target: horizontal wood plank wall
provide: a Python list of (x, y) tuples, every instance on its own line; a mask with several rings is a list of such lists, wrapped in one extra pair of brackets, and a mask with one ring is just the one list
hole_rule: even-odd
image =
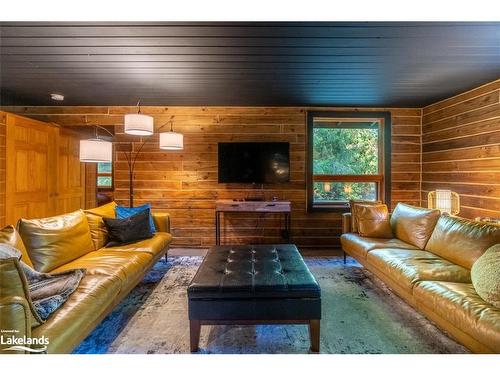
[(460, 194), (461, 200), (461, 209), (460, 216), (471, 218), (481, 216), (500, 217), (500, 79), (472, 90), (423, 108), (422, 124), (422, 167), (423, 171), (422, 182), (422, 205), (427, 206), (427, 192), (440, 188), (449, 189)]
[[(137, 162), (135, 177), (135, 204), (151, 202), (154, 208), (170, 212), (172, 216), (173, 246), (205, 247), (214, 244), (214, 208), (216, 199), (244, 198), (250, 195), (263, 194), (267, 200), (276, 195), (279, 199), (292, 201), (293, 208), (292, 221), (294, 243), (304, 247), (338, 247), (341, 230), (341, 215), (332, 213), (306, 213), (306, 186), (305, 182), (306, 154), (306, 110), (354, 110), (352, 108), (256, 107), (142, 107), (142, 112), (154, 116), (157, 128), (174, 116), (174, 129), (184, 134), (185, 145), (183, 151), (163, 151), (158, 148), (158, 135), (154, 135)], [(263, 190), (247, 185), (217, 184), (217, 143), (222, 141), (288, 141), (291, 145), (291, 182), (283, 185), (266, 185)], [(420, 177), (421, 109), (390, 109), (393, 123), (392, 156), (392, 205), (399, 201), (420, 205)], [(136, 110), (132, 107), (5, 107), (6, 110), (62, 125), (75, 126), (86, 124), (115, 125), (115, 141), (119, 143), (134, 142), (134, 148), (139, 147), (138, 138), (123, 133), (123, 116)], [(256, 215), (235, 214), (226, 216), (223, 223), (223, 238), (233, 243), (273, 242), (277, 240), (281, 223), (279, 216), (275, 217)], [(128, 178), (126, 162), (122, 152), (115, 154), (115, 199), (122, 204), (128, 204)], [(360, 109), (373, 111), (388, 110), (382, 108)]]

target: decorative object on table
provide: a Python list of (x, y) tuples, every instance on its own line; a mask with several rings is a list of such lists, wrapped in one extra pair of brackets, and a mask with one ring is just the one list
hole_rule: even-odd
[(450, 190), (437, 189), (436, 191), (432, 191), (428, 193), (428, 208), (435, 209), (439, 209), (443, 213), (451, 215), (457, 215), (460, 211), (460, 199), (458, 194)]
[(477, 217), (476, 216), (475, 221), (492, 224), (496, 225), (500, 225), (500, 218), (488, 217)]
[(145, 210), (149, 210), (150, 215), (149, 216), (149, 222), (151, 230), (151, 234), (154, 234), (156, 232), (154, 223), (153, 218), (151, 214), (151, 205), (148, 203), (145, 204), (137, 207), (131, 207), (119, 206), (119, 205), (115, 207), (116, 218), (119, 219), (124, 219), (134, 215), (141, 212)]
[(365, 205), (359, 204), (357, 207), (357, 213), (358, 229), (360, 236), (364, 237), (379, 238), (393, 238), (393, 235), (390, 223), (388, 207), (384, 204), (376, 205)]
[[(133, 180), (135, 165), (138, 157), (146, 143), (150, 141), (149, 136), (153, 134), (154, 130), (154, 124), (153, 117), (142, 114), (140, 110), (140, 100), (137, 105), (138, 107), (138, 114), (125, 114), (125, 132), (128, 134), (147, 137), (140, 143), (135, 152), (131, 141), (127, 150), (123, 149), (116, 151), (123, 151), (129, 170), (129, 206), (133, 208), (134, 202), (134, 193)], [(95, 138), (80, 141), (80, 161), (96, 163), (99, 162), (112, 162), (112, 142), (99, 138), (97, 131), (101, 129), (108, 133), (112, 139), (115, 135), (104, 127), (97, 125), (93, 125), (96, 133)], [(160, 134), (159, 148), (166, 150), (183, 150), (183, 135), (173, 131), (173, 115), (169, 120), (157, 129)], [(167, 132), (160, 132), (166, 125), (170, 125), (170, 130)]]
[(151, 228), (149, 220), (150, 216), (150, 209), (146, 209), (134, 215), (121, 219), (117, 219), (102, 217), (107, 229), (110, 241), (107, 243), (106, 247), (123, 245), (152, 237)]
[(491, 247), (480, 257), (475, 261), (471, 269), (471, 277), (474, 288), (478, 294), (482, 299), (500, 309), (500, 243)]
[(53, 312), (63, 305), (68, 298), (77, 288), (85, 273), (85, 269), (75, 269), (52, 274), (39, 272), (29, 266), (21, 260), (21, 252), (17, 249), (7, 244), (0, 244), (0, 259), (16, 258), (17, 259), (26, 278), (28, 289), (30, 299), (36, 313), (35, 318), (41, 322), (45, 321)]

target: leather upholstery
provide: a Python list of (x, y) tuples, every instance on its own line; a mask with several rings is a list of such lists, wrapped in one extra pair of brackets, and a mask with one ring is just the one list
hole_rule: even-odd
[(443, 215), (439, 218), (434, 231), (426, 247), (427, 250), (433, 253), (469, 269), (470, 269), (475, 261), (490, 247), (500, 242), (500, 226), (479, 222), (473, 221), (452, 216)]
[(0, 243), (8, 244), (19, 250), (21, 253), (21, 260), (26, 264), (33, 268), (33, 264), (29, 256), (25, 246), (19, 234), (16, 229), (12, 225), (8, 225), (0, 230)]
[(387, 249), (379, 249), (368, 252), (367, 261), (395, 281), (400, 286), (410, 291), (417, 282), (425, 280), (448, 281), (470, 283), (471, 281), (469, 270), (460, 266), (443, 259), (429, 252), (421, 250)]
[(130, 252), (114, 250), (102, 249), (101, 250), (92, 252), (53, 270), (53, 273), (61, 272), (78, 268), (85, 268), (87, 275), (100, 275), (112, 277), (119, 279), (124, 289), (133, 282), (137, 277), (152, 260), (152, 256), (150, 254), (138, 252)]
[(358, 232), (362, 237), (385, 238), (394, 238), (389, 220), (388, 210), (387, 205), (380, 205), (358, 205), (357, 208)]
[(314, 277), (309, 271), (296, 247), (292, 245), (242, 245), (238, 246), (218, 246), (211, 249), (207, 254), (202, 265), (188, 288), (188, 294), (190, 298), (247, 298), (270, 297), (307, 297), (316, 298), (320, 297), (320, 288)]
[(351, 230), (352, 226), (351, 222), (352, 218), (352, 214), (349, 212), (347, 213), (343, 213), (342, 216), (342, 233), (349, 233), (353, 230)]
[(346, 233), (340, 236), (342, 248), (348, 253), (356, 257), (366, 258), (368, 252), (375, 249), (392, 248), (398, 248), (412, 250), (418, 250), (418, 248), (402, 241), (396, 238), (387, 239), (363, 237), (355, 233)]
[(383, 202), (379, 201), (357, 200), (351, 200), (350, 199), (349, 204), (351, 211), (351, 231), (355, 233), (359, 232), (358, 231), (358, 220), (357, 216), (358, 212), (357, 211), (358, 205), (379, 205)]
[(491, 352), (500, 353), (500, 309), (494, 307), (483, 300), (478, 296), (471, 283), (442, 282), (432, 281), (423, 281), (415, 286), (414, 291), (414, 296), (417, 303), (425, 307), (452, 324), (457, 329), (464, 332), (489, 348)]
[(49, 353), (62, 353), (75, 346), (79, 342), (80, 332), (88, 326), (106, 309), (110, 302), (118, 295), (121, 285), (119, 279), (109, 276), (92, 274), (84, 277), (76, 291), (72, 294), (59, 310), (54, 314), (42, 325), (33, 330), (32, 337), (39, 337), (43, 335), (49, 338)]
[(31, 259), (36, 270), (42, 272), (48, 272), (60, 266), (94, 250), (90, 235), (87, 219), (82, 211), (79, 210), (74, 212), (62, 215), (40, 219), (20, 219), (18, 223), (19, 232)]
[(84, 211), (87, 217), (88, 223), (89, 224), (91, 237), (94, 244), (94, 249), (97, 250), (105, 246), (109, 240), (107, 230), (102, 217), (116, 218), (115, 209), (117, 205), (114, 201), (109, 203), (93, 209), (89, 209)]
[(424, 249), (433, 231), (440, 214), (440, 210), (434, 210), (416, 207), (408, 205), (402, 203), (398, 203), (391, 217), (391, 224), (393, 232), (396, 238), (413, 245), (420, 249)]
[[(24, 275), (19, 267), (15, 268), (16, 259), (0, 260), (0, 329), (19, 328), (21, 335), (37, 337), (44, 335), (50, 339), (48, 353), (68, 353), (91, 332), (91, 331), (137, 283), (154, 263), (165, 253), (172, 238), (169, 233), (157, 232), (153, 238), (118, 247), (99, 248), (96, 252), (90, 238), (90, 227), (86, 224), (86, 230), (90, 251), (53, 269), (53, 273), (75, 268), (85, 268), (87, 272), (76, 291), (72, 294), (62, 307), (53, 313), (46, 322), (32, 329), (28, 326), (33, 323), (38, 324), (35, 318), (27, 313), (30, 303), (27, 291), (27, 286), (23, 280)], [(64, 243), (64, 251), (75, 247), (69, 246), (64, 235), (67, 228), (64, 227), (65, 220), (54, 220), (51, 218), (38, 220), (44, 223), (53, 222), (52, 232), (47, 230), (51, 241), (44, 241), (63, 248), (63, 245), (53, 241), (57, 236), (57, 227), (61, 230), (60, 237)], [(167, 214), (156, 215), (155, 224), (158, 228), (169, 229), (169, 218)], [(91, 214), (114, 215), (114, 203), (92, 210)], [(31, 241), (32, 245), (39, 242)], [(22, 228), (27, 231), (27, 225)]]
[(321, 318), (321, 290), (313, 275), (309, 271), (295, 245), (242, 245), (240, 246), (217, 246), (210, 249), (198, 271), (188, 288), (189, 308), (189, 318), (200, 320), (307, 320)]
[[(354, 257), (369, 270), (382, 279), (396, 293), (463, 344), (475, 352), (486, 353), (492, 352), (500, 353), (500, 310), (491, 304), (481, 299), (471, 284), (470, 268), (472, 264), (493, 242), (498, 243), (498, 231), (500, 227), (444, 215), (437, 220), (437, 224), (432, 227), (434, 213), (424, 209), (414, 208), (404, 205), (399, 205), (392, 215), (391, 222), (398, 238), (388, 239), (365, 238), (353, 233), (345, 233), (340, 237), (343, 250)], [(424, 250), (418, 248), (402, 239), (412, 240), (421, 246), (429, 232), (430, 238)], [(410, 233), (415, 228), (416, 235)], [(344, 215), (344, 222), (349, 220)]]

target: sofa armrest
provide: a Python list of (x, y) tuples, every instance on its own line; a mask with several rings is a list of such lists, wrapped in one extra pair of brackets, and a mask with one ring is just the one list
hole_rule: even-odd
[[(14, 258), (10, 258), (0, 260), (0, 330), (5, 343), (7, 337), (31, 337), (31, 327), (43, 323), (36, 313), (29, 296), (27, 281), (18, 259)], [(0, 349), (11, 345), (0, 343)], [(1, 353), (17, 353), (13, 352), (0, 350)], [(24, 353), (20, 350), (19, 353)]]
[(342, 233), (350, 233), (351, 231), (351, 221), (352, 217), (350, 212), (348, 213), (343, 213), (342, 216)]
[(170, 233), (170, 216), (168, 213), (160, 212), (152, 212), (153, 220), (157, 231)]

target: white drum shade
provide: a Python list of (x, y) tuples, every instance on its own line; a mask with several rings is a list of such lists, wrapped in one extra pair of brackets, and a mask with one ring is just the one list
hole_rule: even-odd
[(183, 150), (183, 134), (178, 133), (171, 131), (167, 132), (164, 132), (160, 133), (160, 138), (159, 145), (160, 149), (167, 150)]
[(79, 153), (81, 162), (91, 162), (95, 163), (100, 162), (112, 162), (112, 143), (101, 139), (89, 139), (87, 140), (80, 140), (80, 148)]
[(124, 129), (125, 133), (133, 135), (144, 136), (148, 136), (153, 134), (154, 130), (154, 121), (153, 117), (146, 115), (138, 113), (139, 114), (126, 114), (124, 121), (125, 124)]

